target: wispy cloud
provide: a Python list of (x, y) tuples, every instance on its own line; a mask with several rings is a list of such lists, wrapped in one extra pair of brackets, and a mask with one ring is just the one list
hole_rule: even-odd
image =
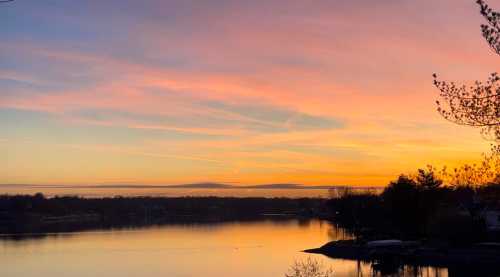
[(446, 163), (471, 159), (486, 147), (477, 132), (444, 123), (432, 106), (437, 93), (432, 86), (431, 73), (440, 71), (448, 79), (481, 79), (498, 67), (480, 35), (481, 18), (474, 3), (465, 0), (415, 1), (332, 1), (328, 2), (278, 1), (108, 1), (56, 1), (46, 2), (21, 1), (0, 10), (0, 16), (8, 27), (0, 29), (0, 126), (4, 131), (0, 146), (8, 159), (0, 173), (0, 182), (31, 180), (67, 182), (118, 179), (183, 182), (206, 180), (235, 180), (252, 183), (284, 182), (315, 183), (385, 183), (389, 177), (429, 162)]

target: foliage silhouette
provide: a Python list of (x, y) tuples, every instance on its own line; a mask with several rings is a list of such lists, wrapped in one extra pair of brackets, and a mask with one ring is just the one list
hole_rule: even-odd
[(297, 261), (296, 260), (289, 270), (285, 275), (285, 277), (334, 277), (334, 272), (332, 268), (326, 268), (323, 264), (316, 260), (309, 257), (305, 260)]
[(500, 183), (498, 179), (480, 179), (486, 183), (479, 185), (451, 185), (442, 171), (438, 171), (430, 166), (425, 169), (420, 169), (416, 174), (408, 175), (401, 175), (389, 184), (380, 195), (368, 193), (357, 194), (345, 193), (329, 200), (328, 204), (335, 223), (351, 232), (360, 240), (385, 239), (393, 238), (408, 239), (436, 239), (453, 245), (460, 244), (466, 244), (488, 239), (500, 241), (500, 237), (488, 237), (482, 212), (489, 208), (496, 209), (500, 200)]
[[(458, 85), (453, 82), (439, 81), (437, 75), (433, 74), (434, 80), (434, 84), (440, 91), (441, 101), (437, 100), (437, 111), (446, 119), (457, 124), (481, 128), (481, 134), (485, 137), (500, 143), (500, 78), (497, 73), (492, 73), (486, 82), (476, 81), (473, 86)], [(500, 13), (494, 11), (482, 0), (478, 0), (481, 14), (487, 20), (488, 24), (482, 24), (481, 28), (483, 36), (494, 51), (500, 55)]]
[(457, 168), (454, 168), (451, 172), (445, 167), (441, 172), (441, 178), (447, 181), (448, 185), (455, 187), (469, 187), (482, 186), (490, 184), (500, 184), (500, 145), (492, 146), (491, 152), (483, 154), (483, 160), (478, 164), (465, 164)]
[(127, 226), (139, 226), (177, 222), (220, 222), (224, 221), (261, 219), (267, 215), (279, 215), (283, 218), (298, 217), (313, 217), (324, 205), (322, 199), (255, 198), (185, 197), (170, 198), (158, 197), (124, 197), (102, 198), (58, 197), (48, 198), (39, 193), (35, 195), (0, 195), (0, 233), (52, 232)]

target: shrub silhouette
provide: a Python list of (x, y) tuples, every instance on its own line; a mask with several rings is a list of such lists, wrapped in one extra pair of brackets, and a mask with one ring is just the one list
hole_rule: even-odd
[(334, 273), (332, 268), (327, 268), (321, 263), (316, 260), (309, 257), (305, 260), (299, 261), (295, 261), (293, 265), (290, 267), (289, 271), (285, 275), (285, 277), (333, 277)]

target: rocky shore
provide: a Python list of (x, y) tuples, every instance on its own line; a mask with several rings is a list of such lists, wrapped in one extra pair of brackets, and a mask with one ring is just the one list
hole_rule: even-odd
[(492, 266), (498, 266), (500, 263), (500, 243), (480, 243), (465, 247), (450, 248), (440, 247), (434, 247), (414, 241), (402, 241), (396, 240), (374, 241), (365, 243), (361, 243), (351, 240), (345, 240), (343, 241), (332, 241), (318, 248), (305, 250), (304, 252), (322, 254), (334, 258), (357, 260), (379, 263), (409, 264), (418, 266), (452, 267), (457, 265)]

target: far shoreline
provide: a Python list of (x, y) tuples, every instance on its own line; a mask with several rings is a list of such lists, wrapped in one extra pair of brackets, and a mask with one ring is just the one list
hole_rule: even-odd
[(23, 184), (0, 184), (0, 194), (16, 195), (17, 194), (34, 194), (40, 192), (48, 197), (65, 196), (74, 196), (87, 198), (120, 197), (226, 197), (249, 198), (261, 197), (270, 198), (282, 197), (287, 198), (330, 198), (334, 195), (339, 195), (340, 192), (347, 190), (362, 192), (369, 191), (373, 193), (380, 193), (384, 187), (366, 186), (358, 186), (360, 187), (339, 185), (331, 186), (310, 186), (295, 184), (244, 185), (246, 186), (211, 183), (196, 183), (198, 184), (174, 185), (45, 185)]
[(292, 198), (278, 197), (274, 198), (256, 197), (150, 197), (124, 197), (118, 196), (112, 197), (90, 198), (71, 196), (46, 197), (40, 193), (33, 195), (0, 195), (0, 234), (45, 233), (67, 232), (98, 229), (126, 228), (167, 224), (211, 223), (235, 221), (251, 221), (267, 219), (281, 220), (294, 219), (304, 220), (315, 219), (325, 219), (329, 216), (324, 204), (325, 198)]

